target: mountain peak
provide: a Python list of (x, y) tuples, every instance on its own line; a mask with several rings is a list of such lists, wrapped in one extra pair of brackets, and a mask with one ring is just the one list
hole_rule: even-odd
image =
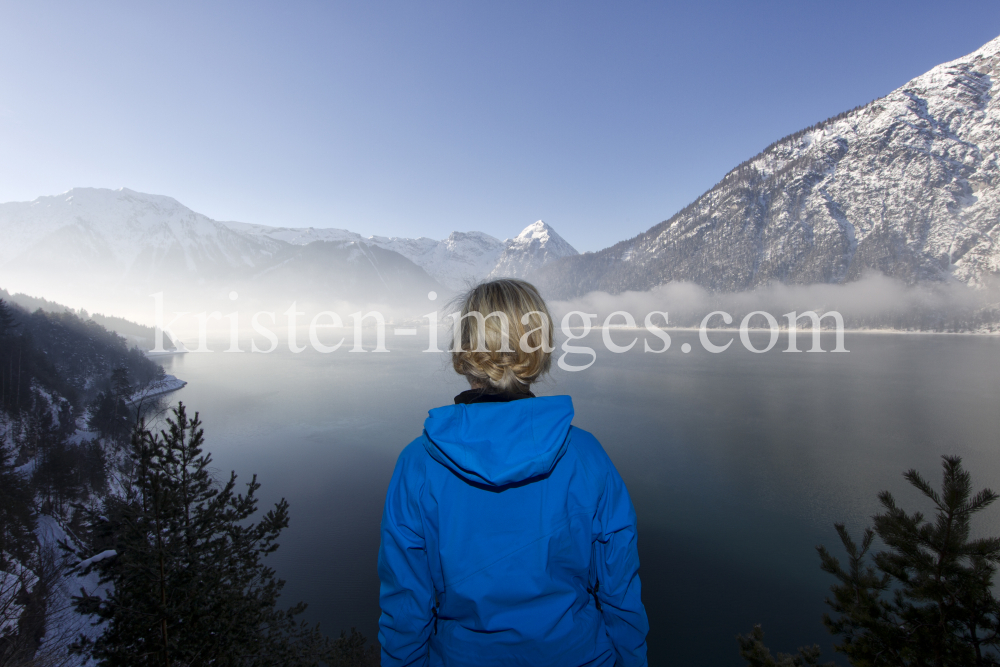
[(506, 277), (521, 278), (528, 276), (543, 265), (563, 257), (580, 254), (550, 226), (542, 220), (538, 220), (524, 229), (516, 238), (506, 240), (506, 247), (489, 277), (494, 278)]
[(542, 238), (550, 233), (556, 233), (548, 224), (541, 220), (539, 220), (524, 228), (516, 238), (519, 239), (523, 239)]
[(580, 254), (553, 229), (554, 228), (543, 221), (539, 220), (525, 228), (516, 238), (506, 242), (511, 246), (525, 246), (537, 244), (547, 255), (553, 258)]
[(111, 284), (127, 276), (134, 281), (140, 273), (152, 279), (171, 271), (189, 277), (202, 274), (227, 275), (231, 271), (268, 266), (276, 253), (291, 253), (287, 246), (305, 246), (318, 241), (341, 247), (356, 243), (397, 253), (419, 267), (445, 287), (456, 289), (491, 276), (523, 277), (553, 259), (579, 254), (542, 219), (524, 228), (517, 237), (502, 241), (481, 231), (453, 232), (444, 240), (374, 236), (366, 237), (344, 229), (308, 227), (296, 228), (213, 220), (188, 208), (172, 197), (135, 191), (125, 187), (111, 188), (76, 187), (54, 196), (41, 196), (31, 202), (0, 203), (0, 233), (6, 240), (0, 247), (0, 267), (38, 264), (39, 248), (59, 257), (60, 266), (74, 261), (70, 255), (81, 258), (77, 265), (92, 273), (96, 265), (103, 267), (102, 279)]

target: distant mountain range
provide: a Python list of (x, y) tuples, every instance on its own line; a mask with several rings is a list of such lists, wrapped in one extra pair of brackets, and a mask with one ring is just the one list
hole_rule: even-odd
[(728, 173), (718, 184), (676, 215), (635, 237), (595, 253), (580, 254), (542, 220), (530, 225), (515, 238), (502, 241), (482, 232), (453, 232), (447, 239), (368, 237), (343, 229), (277, 227), (211, 220), (168, 197), (130, 191), (81, 188), (28, 202), (0, 204), (0, 286), (67, 301), (126, 293), (144, 297), (155, 289), (169, 289), (224, 295), (237, 288), (262, 297), (377, 302), (423, 300), (429, 290), (453, 291), (485, 277), (525, 277), (537, 282), (548, 297), (569, 298), (597, 290), (615, 294), (684, 280), (715, 291), (743, 291), (776, 282), (790, 284), (843, 283), (873, 271), (914, 283), (922, 281), (954, 281), (977, 287), (993, 282), (1000, 273), (1000, 96), (995, 83), (1000, 77), (1000, 37), (971, 54), (937, 67), (886, 96), (781, 139)]
[(854, 280), (874, 270), (907, 282), (953, 280), (977, 287), (993, 280), (1000, 271), (1000, 41), (999, 37), (968, 56), (938, 66), (882, 98), (779, 140), (726, 175), (718, 184), (676, 215), (635, 237), (598, 252), (569, 257), (548, 264), (532, 275), (547, 295), (566, 298), (596, 290), (618, 293), (628, 290), (642, 291), (672, 281), (688, 281), (717, 291), (743, 291), (776, 281), (788, 284), (837, 283)]
[(430, 290), (449, 292), (491, 275), (522, 276), (555, 259), (578, 253), (542, 220), (527, 227), (517, 238), (502, 241), (481, 232), (454, 232), (446, 240), (367, 237), (342, 229), (289, 228), (216, 221), (193, 211), (169, 197), (125, 190), (76, 188), (60, 195), (41, 197), (33, 201), (0, 204), (0, 269), (5, 287), (65, 300), (129, 293), (144, 297), (152, 291), (166, 289), (224, 294), (237, 288), (265, 298), (271, 297), (362, 302), (400, 302), (425, 297)]
[(308, 245), (318, 241), (340, 244), (361, 244), (398, 253), (426, 271), (430, 276), (446, 287), (456, 289), (487, 277), (522, 277), (541, 268), (545, 264), (556, 259), (580, 254), (547, 224), (540, 220), (525, 228), (516, 238), (502, 241), (482, 232), (454, 232), (446, 239), (439, 241), (424, 237), (415, 239), (377, 236), (364, 237), (348, 230), (329, 228), (298, 228), (276, 227), (234, 222), (221, 223), (235, 230), (262, 240), (275, 240), (294, 245)]

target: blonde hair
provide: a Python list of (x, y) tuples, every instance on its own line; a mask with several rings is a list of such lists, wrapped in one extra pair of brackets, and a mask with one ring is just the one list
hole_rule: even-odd
[(472, 386), (499, 392), (523, 392), (528, 390), (528, 386), (549, 370), (553, 345), (553, 334), (549, 312), (537, 289), (528, 282), (512, 279), (502, 279), (478, 284), (461, 298), (461, 311), (454, 313), (454, 343), (452, 349), (452, 363), (456, 372), (466, 377)]

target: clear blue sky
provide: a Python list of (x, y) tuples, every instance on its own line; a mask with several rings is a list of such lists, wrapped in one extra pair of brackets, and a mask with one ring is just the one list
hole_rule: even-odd
[(453, 230), (483, 230), (503, 239), (540, 217), (581, 250), (595, 250), (645, 230), (692, 201), (734, 166), (782, 136), (888, 92), (939, 63), (964, 55), (1000, 34), (1000, 2), (664, 2), (231, 2), (0, 2), (0, 201), (27, 200), (79, 186), (118, 187), (169, 195), (212, 218), (278, 225), (345, 227), (366, 234), (443, 237)]

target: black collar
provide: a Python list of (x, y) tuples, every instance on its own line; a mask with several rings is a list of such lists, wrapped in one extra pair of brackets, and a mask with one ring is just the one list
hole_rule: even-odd
[(471, 389), (465, 391), (454, 397), (454, 404), (494, 403), (499, 402), (508, 402), (528, 398), (533, 398), (536, 396), (529, 391), (521, 392), (488, 393), (486, 389)]

